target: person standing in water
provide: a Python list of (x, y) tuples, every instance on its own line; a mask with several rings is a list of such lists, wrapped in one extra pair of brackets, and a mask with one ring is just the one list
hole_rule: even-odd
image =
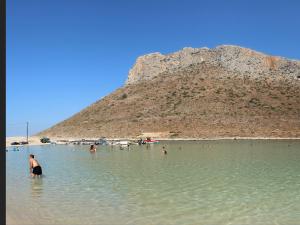
[(42, 174), (42, 169), (40, 165), (36, 159), (34, 159), (34, 155), (32, 154), (31, 153), (29, 157), (30, 173), (32, 177), (39, 176), (43, 175)]
[(163, 154), (167, 155), (165, 154), (167, 154), (167, 149), (166, 151), (165, 146), (163, 146), (162, 149)]

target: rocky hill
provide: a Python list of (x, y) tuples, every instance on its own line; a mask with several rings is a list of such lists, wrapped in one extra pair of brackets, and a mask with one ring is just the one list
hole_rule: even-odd
[(182, 50), (171, 54), (165, 55), (158, 53), (154, 53), (142, 56), (138, 58), (135, 65), (130, 71), (126, 84), (133, 84), (142, 80), (150, 80), (154, 77), (162, 73), (168, 72), (170, 74), (177, 71), (177, 70), (186, 68), (192, 65), (206, 64), (211, 66), (223, 68), (233, 72), (237, 71), (242, 73), (246, 73), (252, 76), (253, 78), (265, 75), (268, 76), (273, 72), (287, 76), (295, 77), (299, 75), (300, 77), (300, 61), (289, 60), (279, 57), (269, 56), (249, 49), (236, 46), (226, 45), (222, 45), (213, 49), (203, 48), (185, 48)]
[(129, 137), (134, 138), (143, 134), (161, 137), (182, 138), (241, 137), (300, 137), (300, 61), (271, 56), (248, 49), (235, 46), (219, 46), (213, 49), (203, 48), (187, 48), (171, 54), (163, 55), (159, 53), (154, 53), (139, 57), (130, 71), (125, 85), (68, 119), (38, 134), (53, 137)]

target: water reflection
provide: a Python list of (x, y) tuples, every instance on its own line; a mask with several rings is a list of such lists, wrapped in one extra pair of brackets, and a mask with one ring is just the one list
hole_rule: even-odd
[(43, 192), (43, 174), (42, 177), (37, 177), (31, 178), (31, 193), (32, 197), (41, 197)]
[(92, 159), (93, 160), (97, 159), (97, 155), (96, 151), (89, 151)]

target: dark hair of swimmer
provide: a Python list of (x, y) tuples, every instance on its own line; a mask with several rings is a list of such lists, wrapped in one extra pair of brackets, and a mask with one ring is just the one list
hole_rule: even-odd
[(91, 151), (94, 147), (94, 145), (91, 145), (90, 148)]
[(34, 155), (32, 154), (29, 155), (31, 156), (29, 157), (34, 158)]

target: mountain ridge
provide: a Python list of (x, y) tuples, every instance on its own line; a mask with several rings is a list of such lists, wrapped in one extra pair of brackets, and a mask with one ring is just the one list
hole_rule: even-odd
[(144, 79), (149, 79), (160, 74), (162, 72), (166, 71), (171, 72), (179, 68), (183, 68), (191, 64), (200, 63), (205, 63), (222, 66), (231, 70), (236, 70), (242, 72), (249, 72), (253, 75), (260, 73), (266, 73), (270, 70), (277, 70), (296, 76), (300, 75), (300, 62), (296, 60), (291, 60), (283, 57), (275, 56), (271, 56), (251, 49), (233, 45), (221, 45), (210, 49), (206, 47), (202, 48), (196, 48), (186, 47), (179, 51), (167, 54), (164, 55), (158, 52), (148, 54), (138, 57), (134, 66), (129, 72), (128, 78), (126, 84), (134, 83)]
[(242, 137), (300, 137), (300, 61), (272, 56), (241, 47), (225, 45), (211, 50), (207, 48), (185, 48), (180, 51), (164, 55), (157, 53), (153, 53), (138, 57), (134, 66), (129, 72), (127, 81), (124, 86), (119, 88), (68, 119), (38, 134), (53, 137), (86, 137), (135, 138), (146, 133), (156, 134), (157, 137), (181, 138)]

